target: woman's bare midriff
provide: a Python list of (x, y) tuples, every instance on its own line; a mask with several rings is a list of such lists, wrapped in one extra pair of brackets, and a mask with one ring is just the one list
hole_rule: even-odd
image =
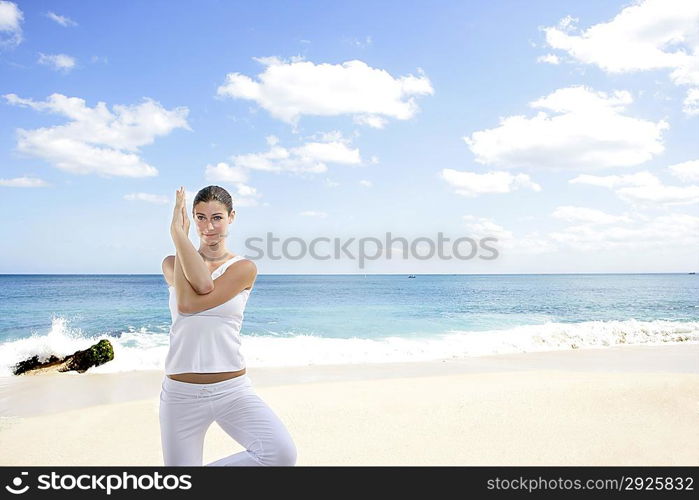
[(204, 384), (220, 382), (246, 374), (246, 368), (238, 371), (228, 372), (202, 373), (185, 373), (169, 375), (166, 376), (174, 380), (183, 382)]

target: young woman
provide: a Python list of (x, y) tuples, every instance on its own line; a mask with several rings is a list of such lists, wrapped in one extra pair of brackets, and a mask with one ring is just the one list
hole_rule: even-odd
[(247, 449), (208, 464), (212, 466), (290, 466), (296, 463), (296, 449), (290, 434), (277, 416), (255, 392), (245, 369), (245, 362), (240, 350), (240, 330), (245, 306), (257, 275), (255, 264), (239, 255), (233, 255), (226, 247), (229, 226), (235, 217), (230, 194), (220, 186), (208, 186), (198, 192), (193, 203), (193, 215), (201, 242), (197, 251), (188, 237), (190, 224), (186, 210), (184, 188), (178, 189), (171, 227), (171, 235), (176, 248), (176, 255), (166, 257), (162, 264), (163, 273), (169, 286), (169, 303), (172, 319), (169, 350), (165, 362), (165, 376), (162, 384), (159, 413), (164, 466), (202, 465), (204, 437), (209, 426), (216, 421), (222, 429)]

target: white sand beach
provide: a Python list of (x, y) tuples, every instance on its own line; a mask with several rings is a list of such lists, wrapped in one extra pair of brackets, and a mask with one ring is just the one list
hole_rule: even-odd
[[(257, 392), (285, 422), (298, 447), (298, 465), (699, 465), (699, 343), (650, 346), (622, 346), (610, 348), (502, 355), (434, 362), (248, 369)], [(159, 394), (163, 373), (151, 371), (114, 374), (59, 374), (13, 377), (2, 380), (0, 404), (0, 465), (129, 465), (162, 466), (158, 414)], [(206, 434), (204, 464), (243, 449), (214, 423)]]

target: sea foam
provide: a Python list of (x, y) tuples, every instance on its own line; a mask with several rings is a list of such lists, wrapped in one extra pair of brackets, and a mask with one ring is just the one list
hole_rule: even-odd
[[(243, 335), (243, 353), (248, 367), (405, 362), (463, 358), (496, 354), (598, 348), (622, 345), (655, 345), (686, 342), (699, 343), (699, 322), (657, 321), (640, 321), (630, 319), (621, 321), (590, 321), (574, 323), (551, 322), (513, 327), (500, 330), (477, 331), (451, 330), (423, 336), (400, 337), (396, 336), (377, 339), (355, 338), (333, 338), (304, 334), (287, 337), (249, 334)], [(89, 369), (88, 373), (106, 373), (139, 370), (163, 370), (169, 339), (167, 332), (150, 330), (146, 328), (128, 330), (117, 334), (87, 336), (79, 329), (72, 328), (66, 318), (54, 317), (49, 331), (44, 334), (36, 333), (27, 338), (6, 342), (0, 345), (0, 376), (9, 376), (17, 362), (38, 354), (43, 361), (51, 355), (64, 356), (88, 347), (104, 338), (109, 339), (114, 348), (115, 360)]]

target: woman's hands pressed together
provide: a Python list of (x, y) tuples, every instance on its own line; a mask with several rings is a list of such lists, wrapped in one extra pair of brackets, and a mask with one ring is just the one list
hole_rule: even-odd
[(213, 284), (210, 270), (188, 236), (190, 226), (185, 199), (185, 189), (181, 186), (176, 193), (176, 200), (170, 230), (172, 239), (175, 246), (175, 262), (174, 285), (177, 292), (178, 304), (188, 304), (192, 296), (209, 292)]
[(186, 212), (185, 193), (184, 188), (182, 187), (176, 191), (176, 201), (170, 229), (171, 235), (173, 237), (183, 234), (188, 237), (190, 225), (190, 221)]

